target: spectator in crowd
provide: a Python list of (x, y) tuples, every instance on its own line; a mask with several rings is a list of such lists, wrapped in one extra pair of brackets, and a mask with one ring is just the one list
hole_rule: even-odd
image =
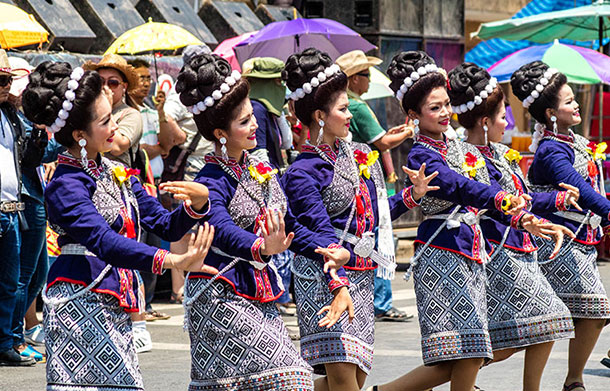
[[(258, 127), (256, 133), (257, 145), (250, 152), (261, 160), (268, 162), (275, 168), (279, 169), (285, 166), (282, 149), (290, 149), (292, 142), (292, 136), (289, 125), (283, 113), (283, 108), (285, 101), (286, 89), (281, 79), (281, 72), (285, 66), (283, 61), (269, 57), (249, 58), (242, 66), (243, 76), (247, 78), (250, 84), (250, 92), (249, 97), (253, 107), (253, 113), (257, 121)], [(287, 136), (281, 137), (284, 135), (283, 128), (287, 128)]]
[[(138, 106), (131, 95), (140, 88), (140, 78), (133, 67), (127, 63), (123, 57), (115, 54), (106, 54), (97, 64), (87, 60), (82, 69), (97, 71), (102, 78), (104, 85), (108, 86), (112, 93), (112, 116), (119, 129), (115, 133), (112, 148), (106, 156), (112, 160), (118, 161), (128, 167), (138, 169), (144, 172), (145, 166), (139, 147), (143, 132), (143, 123)], [(131, 313), (131, 317), (133, 324), (134, 343), (136, 348), (136, 352), (140, 353), (152, 350), (152, 340), (150, 334), (147, 330), (144, 314)], [(139, 271), (134, 271), (137, 275), (141, 278)], [(139, 288), (144, 290), (143, 285)]]
[[(15, 348), (13, 328), (13, 318), (18, 300), (18, 291), (21, 265), (20, 259), (21, 241), (20, 223), (22, 229), (26, 229), (26, 220), (23, 213), (25, 206), (21, 199), (22, 185), (22, 169), (35, 169), (40, 163), (47, 141), (46, 131), (33, 131), (28, 139), (25, 130), (15, 108), (8, 100), (13, 77), (27, 75), (27, 70), (12, 69), (5, 51), (0, 49), (0, 229), (0, 366), (27, 366), (35, 364), (35, 360), (28, 356), (21, 356)], [(24, 308), (20, 313), (22, 318), (26, 307), (24, 298), (19, 299)]]
[[(350, 122), (350, 131), (355, 142), (365, 143), (370, 145), (372, 149), (377, 149), (382, 153), (399, 145), (408, 138), (413, 136), (413, 130), (404, 124), (392, 128), (386, 132), (379, 123), (374, 113), (366, 102), (360, 96), (368, 91), (370, 82), (370, 68), (381, 63), (381, 59), (366, 55), (360, 49), (343, 54), (335, 61), (348, 77), (348, 87), (349, 109), (353, 116)], [(375, 275), (375, 292), (374, 297), (375, 315), (377, 320), (405, 321), (413, 316), (394, 307), (392, 303), (391, 281), (382, 279)], [(386, 175), (391, 174), (386, 171)]]
[[(146, 98), (148, 97), (151, 91), (151, 75), (149, 70), (150, 64), (143, 60), (137, 59), (128, 62), (135, 70), (139, 77), (140, 87), (132, 92), (130, 96), (140, 111), (143, 124), (143, 132), (140, 142), (140, 147), (146, 154), (149, 160), (155, 187), (160, 183), (164, 167), (163, 158), (175, 144), (175, 140), (180, 140), (183, 133), (173, 119), (166, 116), (164, 111), (165, 93), (159, 89), (153, 101), (155, 106), (151, 107)], [(150, 272), (140, 271), (145, 287), (146, 312), (143, 317), (148, 321), (169, 319), (170, 315), (154, 310), (152, 305), (157, 278), (157, 274)], [(142, 242), (157, 247), (161, 246), (161, 239), (152, 233), (142, 232)]]
[[(172, 149), (165, 161), (165, 170), (163, 176), (163, 181), (170, 180), (182, 180), (193, 181), (204, 165), (204, 156), (214, 151), (214, 144), (206, 139), (198, 132), (193, 116), (180, 101), (179, 96), (173, 87), (167, 97), (164, 108), (166, 117), (175, 121), (184, 134), (184, 139), (180, 145)], [(178, 270), (172, 270), (172, 291), (169, 303), (182, 303), (185, 276), (183, 272)], [(208, 54), (212, 51), (205, 45), (190, 45), (184, 49), (182, 55), (183, 63), (187, 64), (193, 56), (200, 54)], [(181, 241), (172, 243), (170, 247), (171, 251), (181, 255), (187, 248), (189, 235), (185, 235)], [(165, 199), (164, 205), (171, 204), (170, 209), (179, 204), (178, 200), (168, 201), (169, 194), (161, 195)]]

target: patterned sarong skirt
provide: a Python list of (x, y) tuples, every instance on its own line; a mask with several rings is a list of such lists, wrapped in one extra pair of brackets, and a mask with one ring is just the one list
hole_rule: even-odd
[[(45, 345), (47, 356), (46, 370), (48, 391), (95, 391), (99, 390), (110, 391), (140, 391), (144, 388), (133, 341), (132, 326), (130, 315), (121, 308), (117, 299), (113, 296), (101, 293), (88, 292), (82, 296), (55, 307), (44, 304), (44, 317)], [(76, 291), (84, 288), (79, 285), (62, 282), (57, 282), (46, 291), (49, 298), (61, 298), (70, 296)]]
[(559, 255), (553, 260), (548, 260), (554, 246), (554, 242), (535, 237), (535, 241), (539, 248), (538, 253), (538, 259), (541, 264), (541, 269), (558, 296), (566, 305), (570, 311), (573, 318), (610, 319), (610, 303), (600, 276), (597, 264), (597, 252), (594, 246), (583, 244), (565, 239)]
[(492, 359), (492, 349), (488, 329), (486, 295), (486, 278), (483, 266), (457, 253), (431, 247), (424, 250), (417, 264), (413, 266), (414, 283), (422, 341), (422, 352), (424, 364), (429, 365), (450, 360), (473, 358), (483, 358), (487, 360)]
[(329, 291), (328, 287), (323, 277), (323, 271), (318, 263), (297, 254), (293, 262), (294, 279), (297, 310), (300, 332), (301, 355), (313, 367), (316, 374), (326, 374), (324, 364), (342, 362), (355, 364), (363, 371), (368, 374), (372, 368), (374, 339), (374, 306), (373, 302), (374, 284), (374, 270), (357, 271), (353, 270), (346, 270), (349, 281), (349, 292), (353, 302), (355, 312), (355, 316), (351, 324), (347, 313), (343, 313), (337, 323), (330, 328), (319, 327), (318, 322), (327, 314), (317, 315), (318, 311), (323, 307), (331, 304), (334, 297)]
[(485, 268), (487, 276), (487, 299), (489, 332), (494, 350), (523, 347), (562, 339), (574, 338), (574, 328), (570, 312), (566, 306), (556, 294), (544, 276), (537, 261), (536, 252), (527, 253), (514, 251), (504, 247), (496, 254), (498, 247), (495, 246), (494, 256)]
[(189, 279), (185, 291), (187, 298), (199, 294), (188, 311), (188, 326), (191, 343), (191, 380), (188, 391), (214, 390), (219, 391), (309, 391), (313, 390), (312, 370), (310, 366), (301, 358), (288, 333), (274, 302), (262, 303), (246, 299), (236, 294), (231, 286), (224, 281), (216, 280), (207, 289), (200, 291), (208, 285), (209, 279)]

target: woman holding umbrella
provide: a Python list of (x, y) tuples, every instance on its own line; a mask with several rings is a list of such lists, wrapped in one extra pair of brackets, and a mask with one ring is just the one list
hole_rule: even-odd
[[(597, 253), (595, 246), (610, 226), (610, 201), (606, 199), (601, 163), (606, 145), (598, 145), (573, 132), (570, 127), (581, 123), (579, 108), (565, 75), (538, 60), (520, 67), (511, 77), (512, 90), (537, 122), (532, 144), (535, 154), (528, 176), (532, 190), (540, 192), (558, 190), (561, 182), (578, 188), (580, 192), (579, 204), (585, 209), (581, 212), (575, 208), (541, 215), (553, 222), (566, 226), (576, 233), (576, 239), (565, 242), (557, 259), (541, 266), (551, 286), (571, 311), (575, 326), (575, 338), (570, 340), (568, 370), (563, 391), (584, 390), (583, 377), (584, 368), (604, 326), (610, 321), (610, 302), (600, 278), (596, 263)], [(548, 259), (550, 244), (547, 240), (536, 239), (539, 249), (539, 259)]]

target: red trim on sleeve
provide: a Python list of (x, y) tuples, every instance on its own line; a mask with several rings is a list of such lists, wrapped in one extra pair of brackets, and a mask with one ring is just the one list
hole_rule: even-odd
[(495, 206), (498, 211), (504, 212), (502, 209), (502, 203), (506, 196), (508, 196), (508, 193), (505, 191), (499, 191), (495, 196), (494, 198), (495, 202)]
[(264, 243), (264, 239), (260, 237), (254, 241), (254, 242), (251, 248), (251, 254), (254, 261), (262, 263), (266, 263), (263, 259), (261, 253), (260, 254), (260, 249)]
[(410, 186), (402, 190), (402, 197), (404, 204), (408, 207), (406, 208), (412, 209), (420, 205), (421, 204), (414, 200), (413, 196), (412, 191), (413, 186)]
[(334, 279), (330, 281), (328, 285), (330, 293), (331, 292), (335, 290), (344, 286), (349, 287), (349, 281), (347, 277), (339, 277), (340, 282), (335, 280)]
[(211, 203), (208, 199), (207, 206), (207, 210), (203, 213), (196, 212), (191, 206), (187, 206), (185, 202), (182, 204), (186, 212), (191, 218), (196, 219), (201, 219), (205, 217), (210, 211), (211, 205), (210, 206)]
[(155, 254), (154, 257), (152, 267), (152, 272), (156, 274), (162, 274), (164, 270), (163, 267), (164, 262), (166, 257), (169, 252), (166, 250), (162, 249), (158, 249)]
[(525, 215), (525, 211), (521, 211), (518, 216), (512, 216), (510, 226), (515, 229), (520, 229), (519, 223), (520, 223), (521, 218)]
[(566, 205), (567, 195), (567, 191), (559, 191), (556, 196), (555, 202), (555, 206), (558, 211), (564, 211), (568, 209), (568, 206)]

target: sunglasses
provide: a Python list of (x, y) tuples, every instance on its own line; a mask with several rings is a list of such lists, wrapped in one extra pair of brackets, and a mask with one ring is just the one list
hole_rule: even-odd
[(4, 75), (0, 75), (0, 87), (2, 87), (6, 86), (12, 82), (12, 76)]
[(361, 73), (357, 73), (357, 75), (362, 76), (368, 78), (370, 78), (370, 73), (368, 72), (359, 72)]
[(111, 89), (116, 89), (120, 84), (121, 86), (122, 81), (113, 78), (107, 79), (102, 78), (104, 85), (106, 85)]

